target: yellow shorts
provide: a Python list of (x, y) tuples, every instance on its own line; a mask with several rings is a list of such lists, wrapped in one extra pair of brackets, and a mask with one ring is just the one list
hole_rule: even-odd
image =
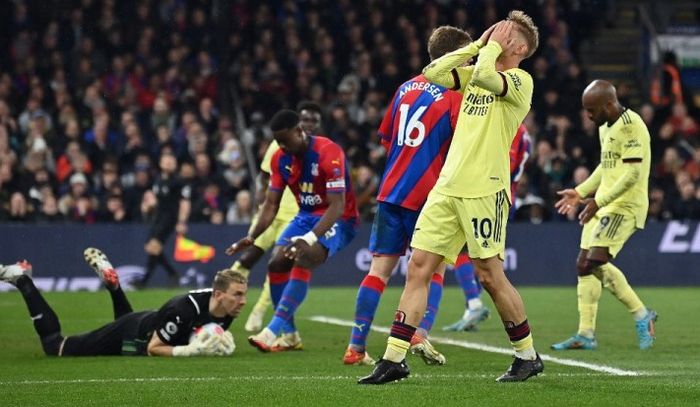
[[(277, 216), (273, 221), (269, 227), (259, 236), (255, 240), (254, 245), (265, 251), (267, 251), (272, 248), (291, 220), (291, 218)], [(258, 217), (256, 215), (251, 223), (249, 233), (251, 232), (257, 222)]]
[(588, 251), (592, 247), (604, 247), (608, 249), (610, 255), (614, 258), (633, 233), (637, 230), (636, 225), (635, 218), (632, 214), (626, 213), (617, 209), (606, 210), (603, 208), (598, 211), (591, 220), (584, 225), (582, 232), (580, 248)]
[(431, 252), (443, 256), (446, 263), (454, 264), (465, 243), (471, 258), (486, 259), (496, 256), (504, 258), (506, 232), (506, 226), (509, 210), (509, 204), (505, 190), (488, 196), (477, 198), (461, 198), (444, 195), (434, 190), (430, 193), (417, 221), (412, 240), (411, 247)]

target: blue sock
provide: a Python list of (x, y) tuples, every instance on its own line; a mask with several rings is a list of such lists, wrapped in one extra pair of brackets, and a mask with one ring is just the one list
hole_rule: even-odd
[(438, 311), (443, 291), (443, 276), (437, 273), (434, 273), (431, 280), (428, 298), (426, 311), (422, 320), (418, 326), (428, 332), (431, 330)]
[[(288, 283), (290, 278), (290, 273), (269, 273), (270, 279), (270, 290), (271, 300), (274, 308), (276, 309), (282, 297), (284, 290)], [(291, 333), (296, 331), (293, 316), (285, 325), (281, 330), (285, 333)]]
[(267, 327), (277, 336), (287, 327), (288, 323), (293, 316), (296, 310), (303, 301), (306, 296), (308, 290), (311, 274), (310, 270), (295, 266), (292, 269), (289, 282), (285, 288), (277, 307), (273, 318)]
[(350, 345), (359, 352), (365, 351), (366, 341), (374, 317), (382, 294), (386, 285), (383, 280), (378, 277), (367, 275), (363, 280), (359, 288), (356, 301), (355, 322), (351, 332)]
[(474, 267), (468, 256), (464, 255), (460, 255), (457, 260), (454, 271), (456, 278), (462, 289), (467, 302), (472, 299), (479, 298), (481, 289), (475, 278)]

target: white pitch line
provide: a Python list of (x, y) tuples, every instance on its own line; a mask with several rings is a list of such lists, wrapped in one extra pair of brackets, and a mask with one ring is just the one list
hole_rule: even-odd
[[(127, 383), (149, 383), (172, 382), (195, 382), (234, 381), (263, 381), (268, 382), (272, 380), (277, 381), (304, 381), (308, 380), (319, 381), (346, 381), (357, 380), (357, 376), (346, 376), (342, 375), (334, 376), (318, 376), (314, 375), (304, 376), (295, 375), (291, 376), (227, 376), (195, 377), (146, 377), (81, 379), (35, 380), (0, 381), (0, 386), (29, 385), (52, 385), (75, 384), (82, 384)], [(491, 378), (491, 375), (483, 374), (470, 374), (416, 374), (412, 377), (432, 379), (474, 379)], [(552, 374), (542, 373), (543, 376), (571, 377), (582, 377), (601, 376), (604, 374), (598, 373), (562, 373)]]
[[(641, 372), (621, 369), (609, 366), (556, 357), (540, 353), (540, 357), (545, 361), (549, 361), (563, 365), (583, 368), (616, 376), (638, 376), (646, 374)], [(462, 347), (465, 348), (487, 352), (512, 355), (514, 350), (489, 345), (444, 337), (430, 336), (430, 342)], [(317, 322), (341, 326), (354, 327), (354, 321), (340, 319), (331, 317), (321, 316), (314, 316), (308, 319)], [(373, 325), (371, 329), (378, 332), (389, 333), (390, 329), (387, 327)]]

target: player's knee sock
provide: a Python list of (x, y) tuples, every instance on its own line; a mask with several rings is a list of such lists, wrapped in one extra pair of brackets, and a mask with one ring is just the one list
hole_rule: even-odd
[(272, 320), (267, 327), (278, 336), (305, 298), (308, 291), (309, 283), (311, 276), (311, 270), (296, 266), (292, 268), (289, 281), (276, 308), (275, 314)]
[(290, 276), (290, 272), (278, 273), (274, 272), (269, 272), (267, 277), (269, 281), (271, 299), (272, 303), (275, 308), (277, 307), (279, 303), (285, 288), (289, 282)]
[(443, 276), (438, 273), (434, 273), (431, 280), (426, 310), (422, 320), (421, 321), (419, 327), (427, 332), (431, 330), (436, 316), (438, 312), (443, 292), (443, 285), (444, 281)]
[(456, 262), (454, 272), (455, 272), (455, 276), (463, 291), (464, 296), (466, 300), (466, 308), (464, 317), (466, 318), (468, 310), (480, 309), (484, 306), (480, 298), (481, 287), (475, 279), (474, 266), (467, 254), (460, 254)]
[(527, 319), (518, 325), (511, 322), (504, 323), (505, 329), (509, 337), (512, 347), (514, 348), (516, 357), (527, 360), (535, 360), (536, 355), (533, 344), (533, 340)]
[(595, 330), (598, 305), (602, 290), (601, 282), (594, 275), (578, 276), (577, 292), (578, 300), (579, 321), (578, 334), (593, 339)]
[(110, 294), (113, 306), (114, 318), (115, 320), (124, 315), (128, 313), (133, 312), (133, 310), (120, 285), (116, 289), (112, 290), (108, 290)]
[(249, 277), (250, 271), (250, 270), (242, 265), (240, 261), (235, 261), (231, 267), (229, 268), (233, 271), (234, 271), (238, 272), (242, 274), (247, 278)]
[(363, 280), (358, 290), (356, 301), (355, 322), (351, 332), (350, 346), (357, 351), (361, 352), (365, 350), (366, 340), (382, 294), (387, 284), (381, 278), (367, 274)]
[(31, 317), (35, 330), (40, 338), (44, 350), (47, 355), (58, 355), (60, 344), (63, 340), (61, 333), (60, 323), (56, 314), (45, 300), (34, 284), (31, 278), (27, 276), (22, 276), (17, 279), (16, 286), (24, 299)]
[(647, 312), (643, 303), (628, 283), (623, 273), (610, 262), (598, 267), (598, 271), (601, 273), (602, 277), (603, 286), (610, 291), (625, 305), (629, 312), (633, 314), (636, 319), (641, 319), (645, 317)]
[(404, 323), (404, 312), (397, 310), (395, 319), (392, 324), (390, 335), (387, 341), (387, 347), (383, 356), (383, 359), (398, 363), (405, 359), (406, 354), (410, 346), (410, 341), (414, 334), (417, 328)]

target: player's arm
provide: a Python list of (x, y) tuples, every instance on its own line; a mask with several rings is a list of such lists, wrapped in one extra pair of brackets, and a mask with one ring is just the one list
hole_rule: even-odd
[(265, 171), (260, 171), (256, 179), (256, 192), (255, 196), (256, 208), (260, 208), (265, 201), (268, 189), (270, 178), (270, 174)]
[(623, 163), (622, 167), (624, 172), (608, 191), (604, 194), (596, 195), (595, 199), (596, 203), (599, 208), (606, 206), (621, 196), (638, 182), (640, 178), (642, 158), (636, 158), (634, 159), (623, 159)]
[(261, 208), (257, 223), (248, 237), (254, 241), (259, 236), (271, 225), (278, 212), (282, 196), (283, 190), (271, 187), (266, 190), (265, 200)]
[(173, 350), (174, 346), (165, 343), (154, 333), (151, 338), (148, 344), (147, 350), (149, 356), (164, 356), (168, 357), (173, 356)]
[(585, 198), (592, 195), (598, 188), (601, 182), (602, 178), (602, 170), (600, 165), (598, 165), (590, 176), (583, 182), (576, 187), (575, 190), (581, 198)]
[(452, 90), (463, 92), (466, 87), (471, 80), (475, 68), (470, 66), (463, 66), (479, 53), (479, 50), (483, 44), (480, 39), (461, 48), (446, 54), (432, 62), (424, 68), (423, 73), (427, 80)]
[(330, 191), (326, 193), (326, 198), (329, 205), (322, 217), (312, 230), (313, 233), (318, 237), (322, 236), (331, 228), (344, 212), (345, 204), (345, 192), (336, 192)]

